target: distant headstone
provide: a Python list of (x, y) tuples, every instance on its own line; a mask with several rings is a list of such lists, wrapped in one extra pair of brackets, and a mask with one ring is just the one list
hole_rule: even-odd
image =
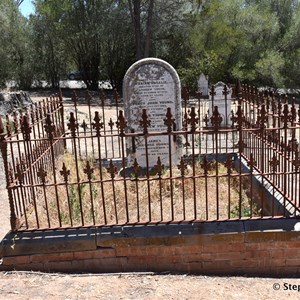
[[(212, 96), (210, 92), (209, 101), (209, 114), (211, 115), (214, 110), (215, 105), (216, 106), (218, 107), (218, 111), (223, 119), (221, 125), (226, 127), (230, 125), (231, 102), (232, 96), (232, 89), (227, 86), (226, 85), (226, 84), (222, 82), (219, 82), (214, 85), (214, 96), (213, 94)], [(225, 89), (225, 85), (227, 89), (227, 95), (224, 94)]]
[[(123, 91), (125, 115), (129, 132), (141, 132), (142, 128), (140, 122), (142, 118), (142, 111), (146, 108), (148, 117), (151, 122), (148, 128), (148, 132), (160, 132), (168, 130), (163, 120), (166, 118), (167, 108), (170, 108), (178, 130), (182, 129), (181, 94), (181, 89), (179, 77), (175, 69), (169, 64), (162, 60), (154, 58), (146, 58), (135, 63), (130, 67), (125, 75), (123, 85)], [(169, 154), (169, 140), (167, 135), (163, 136), (152, 136), (147, 139), (148, 151), (148, 167), (156, 166), (158, 157), (160, 157), (162, 163), (166, 166), (170, 165)], [(127, 139), (128, 164), (131, 165), (135, 157), (141, 167), (147, 167), (144, 137), (135, 138), (135, 152), (133, 152), (131, 139)], [(174, 143), (172, 136), (171, 149), (171, 164), (177, 164), (181, 156), (182, 152), (179, 136)]]
[(5, 116), (6, 113), (10, 113), (17, 109), (19, 109), (25, 106), (32, 104), (32, 101), (30, 97), (26, 92), (20, 91), (18, 92), (0, 92), (0, 115)]
[(199, 78), (198, 81), (198, 90), (201, 94), (203, 98), (208, 98), (208, 77), (206, 76), (202, 73)]

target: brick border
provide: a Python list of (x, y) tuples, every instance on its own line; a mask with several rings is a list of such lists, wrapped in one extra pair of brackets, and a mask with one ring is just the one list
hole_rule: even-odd
[(200, 274), (233, 275), (276, 275), (295, 276), (300, 274), (300, 232), (292, 230), (298, 219), (280, 219), (276, 220), (255, 220), (181, 224), (141, 225), (68, 229), (11, 233), (2, 241), (0, 252), (2, 259), (0, 270), (30, 270), (52, 272), (135, 272), (142, 271), (165, 272), (184, 272)]

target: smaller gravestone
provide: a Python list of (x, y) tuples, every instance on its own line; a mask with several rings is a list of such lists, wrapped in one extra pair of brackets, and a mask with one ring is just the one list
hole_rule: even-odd
[[(180, 81), (177, 73), (173, 67), (165, 61), (154, 58), (146, 58), (137, 62), (130, 67), (125, 75), (123, 83), (124, 109), (128, 132), (143, 132), (140, 121), (142, 118), (143, 109), (146, 109), (150, 124), (148, 128), (148, 132), (167, 132), (167, 126), (163, 123), (166, 118), (167, 109), (170, 108), (178, 131), (182, 128), (181, 95)], [(154, 167), (157, 163), (158, 157), (160, 157), (162, 163), (166, 166), (170, 166), (170, 159), (169, 155), (171, 154), (171, 164), (177, 164), (182, 154), (182, 150), (179, 137), (174, 141), (173, 135), (171, 139), (171, 153), (169, 153), (169, 139), (168, 135), (156, 135), (147, 138), (148, 163), (148, 167)], [(147, 167), (147, 163), (145, 141), (144, 136), (135, 137), (135, 152), (132, 145), (132, 141), (129, 137), (126, 142), (127, 146), (128, 160), (128, 166), (132, 165), (135, 158), (141, 167)]]
[(201, 94), (201, 97), (204, 98), (208, 98), (208, 91), (209, 93), (208, 86), (208, 76), (206, 76), (202, 73), (199, 78), (198, 81), (198, 92), (202, 93)]
[(6, 113), (10, 113), (17, 109), (19, 109), (31, 104), (32, 104), (32, 101), (30, 97), (26, 92), (20, 91), (18, 92), (0, 92), (0, 115), (5, 116)]
[[(209, 101), (209, 114), (212, 115), (213, 110), (214, 112), (214, 107), (217, 106), (218, 107), (218, 111), (223, 119), (221, 125), (222, 126), (226, 127), (230, 125), (231, 104), (232, 94), (232, 89), (227, 86), (224, 82), (219, 82), (214, 85), (214, 96), (213, 94), (212, 96), (210, 92)], [(225, 95), (225, 85), (227, 91), (227, 95)]]

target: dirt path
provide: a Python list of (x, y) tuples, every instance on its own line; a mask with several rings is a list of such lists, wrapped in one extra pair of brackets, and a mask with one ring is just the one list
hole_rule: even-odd
[[(87, 299), (149, 299), (153, 300), (157, 299), (212, 299), (216, 300), (233, 299), (241, 299), (245, 300), (250, 299), (300, 299), (300, 279), (286, 279), (231, 277), (223, 277), (180, 275), (127, 274), (117, 275), (102, 274), (86, 275), (54, 274), (48, 274), (24, 272), (0, 272), (0, 300), (16, 299), (60, 299), (64, 300)], [(0, 161), (0, 241), (9, 230), (9, 208), (6, 190), (5, 189), (2, 161)]]
[[(278, 279), (256, 278), (232, 277), (217, 277), (174, 275), (89, 275), (82, 276), (59, 275), (20, 273), (12, 273), (8, 274), (0, 273), (0, 299), (61, 299), (65, 300), (86, 299), (149, 299), (153, 300), (170, 299), (212, 299), (216, 300), (231, 299), (241, 299), (245, 300), (250, 299), (281, 299), (299, 299), (300, 293), (291, 289), (300, 287), (300, 279)], [(280, 290), (274, 290), (278, 283), (280, 286)]]

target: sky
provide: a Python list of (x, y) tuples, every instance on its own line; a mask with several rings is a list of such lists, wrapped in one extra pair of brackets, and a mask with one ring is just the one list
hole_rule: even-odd
[(34, 7), (32, 3), (32, 0), (23, 0), (25, 1), (21, 4), (19, 8), (21, 13), (26, 17), (27, 17), (31, 14), (34, 13)]

